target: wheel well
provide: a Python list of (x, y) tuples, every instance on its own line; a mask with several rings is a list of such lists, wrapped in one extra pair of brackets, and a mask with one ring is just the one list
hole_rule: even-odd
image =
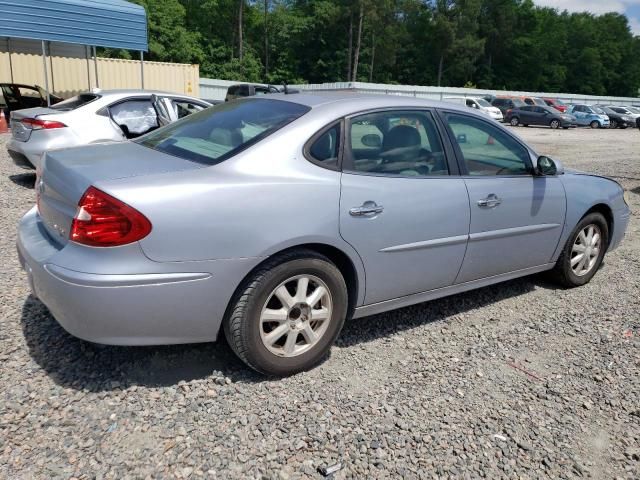
[(583, 217), (592, 213), (599, 213), (603, 215), (606, 219), (609, 232), (608, 240), (610, 244), (613, 234), (614, 225), (613, 214), (611, 208), (607, 205), (602, 203), (593, 206), (585, 213)]
[(251, 270), (238, 285), (226, 308), (225, 317), (228, 315), (229, 309), (234, 303), (239, 291), (248, 279), (252, 276), (253, 272), (260, 268), (266, 262), (275, 257), (291, 251), (300, 249), (311, 250), (328, 258), (336, 266), (343, 276), (347, 287), (348, 297), (348, 301), (347, 318), (350, 318), (354, 311), (357, 302), (359, 285), (357, 271), (351, 259), (342, 251), (335, 247), (325, 244), (309, 243), (311, 244), (301, 244), (278, 251), (266, 258)]

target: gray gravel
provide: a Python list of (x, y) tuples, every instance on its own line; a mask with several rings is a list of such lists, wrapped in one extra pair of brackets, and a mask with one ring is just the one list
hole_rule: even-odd
[[(19, 267), (14, 248), (16, 222), (34, 201), (33, 177), (12, 166), (5, 150), (6, 135), (0, 135), (0, 161), (2, 284), (0, 338), (0, 477), (5, 478), (321, 478), (318, 467), (343, 463), (335, 478), (640, 478), (640, 221), (634, 215), (624, 245), (610, 256), (591, 284), (575, 290), (559, 290), (539, 275), (372, 317), (348, 322), (330, 358), (315, 370), (282, 380), (266, 380), (246, 369), (223, 344), (144, 348), (100, 348), (71, 337), (60, 328), (39, 302), (30, 297), (25, 276)], [(640, 210), (640, 133), (636, 131), (559, 131), (520, 128), (517, 132), (541, 150), (564, 160), (568, 166), (617, 176), (625, 187), (636, 216)]]

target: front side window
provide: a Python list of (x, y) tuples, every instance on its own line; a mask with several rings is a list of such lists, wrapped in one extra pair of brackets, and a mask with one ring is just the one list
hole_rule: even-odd
[(250, 98), (222, 104), (191, 115), (147, 135), (138, 141), (142, 145), (169, 154), (193, 161), (213, 165), (222, 161), (243, 149), (259, 141), (308, 112), (310, 107), (287, 101)]
[(531, 161), (528, 151), (517, 141), (499, 128), (487, 122), (471, 117), (455, 114), (446, 114), (446, 120), (453, 134), (453, 138), (461, 152), (468, 175), (479, 176), (508, 175), (528, 175), (531, 171)]
[(193, 102), (185, 100), (177, 99), (173, 99), (172, 103), (179, 119), (200, 111), (206, 108), (200, 104)]
[(350, 159), (345, 164), (345, 170), (367, 173), (403, 176), (423, 176), (448, 175), (448, 168), (442, 144), (431, 113), (424, 111), (384, 111), (357, 116), (351, 119), (348, 143), (350, 150)]

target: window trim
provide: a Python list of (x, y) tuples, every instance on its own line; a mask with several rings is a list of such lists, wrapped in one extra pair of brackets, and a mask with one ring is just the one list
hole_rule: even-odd
[(457, 162), (461, 177), (471, 179), (494, 178), (511, 178), (536, 177), (534, 162), (535, 152), (532, 151), (529, 146), (524, 143), (518, 138), (505, 129), (498, 126), (499, 130), (513, 140), (527, 152), (528, 156), (528, 163), (527, 167), (528, 173), (524, 174), (500, 175), (473, 175), (469, 174), (463, 154), (447, 121), (447, 115), (452, 114), (470, 118), (495, 128), (495, 125), (481, 117), (450, 109), (437, 109), (437, 113), (445, 130), (454, 153)]
[[(344, 155), (345, 127), (345, 118), (341, 118), (332, 122), (323, 127), (310, 137), (305, 143), (303, 147), (303, 157), (311, 163), (325, 169), (339, 172), (342, 171), (342, 163)], [(328, 131), (335, 127), (337, 124), (340, 128), (339, 143), (337, 163), (333, 166), (328, 165), (319, 160), (315, 159), (310, 152), (312, 145), (323, 135)]]
[[(368, 109), (352, 113), (344, 117), (344, 137), (342, 157), (340, 164), (340, 169), (342, 173), (357, 175), (392, 178), (395, 179), (428, 180), (450, 178), (454, 176), (459, 176), (459, 169), (455, 159), (455, 154), (445, 134), (436, 109), (432, 107), (416, 106), (395, 106), (391, 107), (387, 107)], [(351, 139), (351, 122), (353, 118), (369, 114), (382, 113), (387, 112), (419, 112), (431, 116), (434, 126), (435, 132), (441, 143), (449, 173), (447, 175), (417, 176), (393, 175), (377, 172), (372, 172), (358, 171), (352, 168), (353, 162), (353, 158), (351, 150), (351, 141), (347, 147), (347, 139)], [(345, 171), (345, 165), (352, 167)]]

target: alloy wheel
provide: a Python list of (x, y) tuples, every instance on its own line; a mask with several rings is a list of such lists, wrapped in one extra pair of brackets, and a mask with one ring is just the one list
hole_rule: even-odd
[(550, 125), (552, 129), (558, 129), (560, 125), (559, 121), (557, 120), (552, 120)]
[(272, 353), (281, 357), (292, 357), (302, 354), (317, 344), (326, 332), (332, 316), (333, 307), (331, 293), (327, 285), (318, 277), (311, 275), (297, 275), (286, 280), (276, 287), (268, 297), (260, 316), (260, 336), (264, 346)]
[(593, 269), (597, 262), (602, 245), (602, 235), (599, 227), (594, 224), (590, 224), (580, 231), (575, 240), (571, 252), (570, 263), (572, 271), (575, 275), (580, 277), (586, 275)]

